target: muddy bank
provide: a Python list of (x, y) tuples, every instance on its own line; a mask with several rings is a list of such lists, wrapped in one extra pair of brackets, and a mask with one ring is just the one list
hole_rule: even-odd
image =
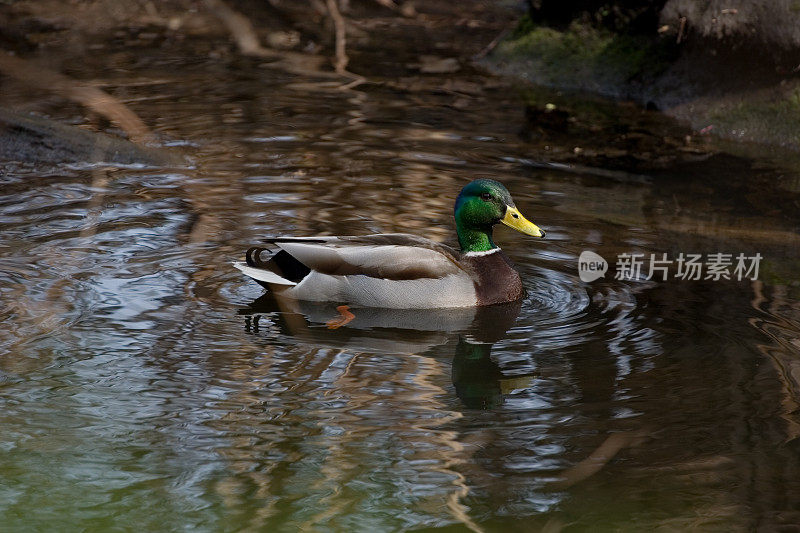
[(609, 4), (590, 1), (566, 5), (545, 1), (533, 6), (516, 29), (483, 62), (496, 71), (521, 77), (534, 83), (554, 88), (587, 91), (657, 109), (688, 123), (696, 130), (726, 138), (783, 146), (795, 149), (800, 146), (800, 77), (800, 6), (792, 2), (702, 2), (690, 0), (671, 0), (638, 3), (620, 1)]
[[(289, 81), (320, 80), (322, 90), (346, 97), (350, 88), (368, 84), (393, 84), (405, 92), (428, 91), (425, 77), (447, 77), (468, 67), (469, 59), (513, 20), (515, 13), (475, 1), (456, 7), (432, 1), (419, 11), (409, 2), (377, 2), (365, 0), (342, 3), (232, 0), (170, 0), (123, 5), (103, 0), (77, 0), (73, 2), (22, 0), (0, 4), (0, 161), (35, 163), (66, 163), (173, 164), (174, 158), (148, 149), (170, 139), (157, 114), (148, 113), (148, 102), (158, 100), (176, 67), (183, 76), (192, 77), (197, 69), (216, 68), (224, 79), (234, 69), (252, 78), (289, 75)], [(468, 87), (437, 88), (459, 97), (458, 106), (485, 89), (475, 82)], [(164, 75), (130, 80), (126, 76), (147, 71), (162, 71)], [(383, 58), (389, 46), (398, 52), (390, 65)], [(384, 40), (390, 32), (397, 43), (406, 42), (407, 46), (388, 45)], [(198, 101), (209, 88), (198, 87)]]
[[(710, 147), (705, 137), (665, 118), (651, 108), (663, 109), (673, 116), (688, 118), (698, 132), (725, 132), (722, 119), (736, 119), (736, 113), (721, 111), (729, 95), (712, 95), (715, 77), (708, 74), (708, 82), (664, 89), (657, 95), (658, 81), (680, 80), (681, 56), (674, 53), (702, 41), (685, 27), (682, 47), (675, 46), (674, 28), (653, 37), (642, 29), (658, 24), (652, 9), (630, 8), (626, 16), (599, 24), (569, 11), (562, 21), (553, 13), (525, 20), (511, 36), (495, 48), (495, 39), (517, 25), (524, 12), (513, 2), (465, 2), (455, 5), (434, 1), (413, 6), (407, 1), (387, 5), (365, 0), (348, 2), (342, 14), (343, 55), (338, 46), (336, 24), (320, 5), (279, 1), (260, 3), (244, 0), (217, 1), (170, 0), (156, 4), (116, 6), (99, 0), (80, 0), (72, 10), (57, 2), (18, 2), (0, 7), (0, 41), (4, 49), (31, 63), (65, 75), (82, 84), (101, 88), (126, 106), (164, 139), (169, 128), (147, 102), (156, 101), (178, 63), (181, 75), (193, 76), (196, 69), (216, 69), (223, 78), (235, 71), (249, 79), (288, 75), (287, 84), (308, 78), (320, 80), (331, 93), (346, 99), (349, 88), (389, 87), (412, 98), (435, 93), (444, 106), (469, 114), (494, 92), (520, 92), (518, 135), (528, 159), (562, 164), (637, 172), (705, 159), (718, 149)], [(119, 129), (75, 102), (48, 91), (48, 87), (29, 87), (8, 76), (0, 78), (0, 107), (30, 111), (89, 130), (114, 134)], [(492, 47), (495, 51), (479, 62), (496, 70), (518, 74), (544, 86), (577, 88), (636, 102), (617, 106), (581, 96), (574, 98), (490, 75), (476, 65)], [(783, 131), (757, 113), (747, 131), (751, 136), (763, 125), (758, 140), (791, 138), (795, 122), (779, 107), (770, 111), (782, 118)], [(239, 15), (236, 29), (227, 28), (218, 6), (224, 5)], [(438, 110), (420, 107), (414, 121), (436, 122)], [(125, 73), (139, 73), (159, 69), (164, 75), (121, 81)], [(198, 88), (197, 100), (202, 100), (205, 88)], [(704, 97), (714, 104), (700, 107)], [(195, 58), (191, 65), (183, 64), (186, 57)]]
[[(29, 64), (70, 78), (81, 87), (99, 87), (135, 114), (162, 139), (169, 139), (168, 127), (148, 103), (158, 101), (179, 63), (180, 76), (193, 76), (195, 69), (216, 69), (223, 78), (235, 71), (250, 79), (288, 75), (287, 83), (316, 78), (336, 97), (347, 98), (349, 88), (368, 91), (385, 86), (413, 100), (435, 95), (443, 107), (456, 109), (466, 116), (475, 112), (495, 93), (520, 92), (518, 137), (524, 145), (524, 157), (535, 161), (631, 171), (661, 168), (707, 156), (710, 151), (703, 140), (652, 111), (583, 99), (569, 99), (535, 88), (520, 88), (516, 80), (500, 79), (475, 66), (474, 58), (485, 54), (499, 34), (516, 24), (521, 12), (509, 3), (464, 2), (457, 5), (431, 1), (414, 7), (398, 2), (393, 9), (372, 1), (352, 1), (343, 12), (346, 68), (336, 72), (340, 62), (334, 25), (328, 14), (309, 5), (290, 2), (253, 3), (243, 0), (195, 2), (188, 0), (168, 0), (151, 9), (132, 4), (112, 9), (106, 1), (82, 0), (71, 10), (56, 2), (20, 2), (0, 7), (0, 18), (7, 22), (0, 32), (3, 48)], [(81, 126), (76, 137), (66, 133), (55, 139), (55, 125), (48, 130), (58, 147), (45, 155), (39, 134), (0, 138), (12, 153), (3, 158), (36, 161), (94, 161), (89, 131), (114, 134), (120, 129), (64, 95), (70, 91), (55, 93), (45, 86), (25, 84), (12, 76), (1, 76), (0, 107), (32, 111), (53, 120)], [(421, 106), (411, 120), (420, 123), (437, 122), (441, 109)], [(235, 30), (226, 27), (218, 6), (223, 5), (240, 16)], [(139, 79), (123, 81), (127, 73), (139, 73)], [(210, 88), (198, 87), (198, 102)], [(240, 29), (249, 25), (252, 33), (243, 36)], [(142, 73), (154, 70), (163, 74), (149, 77)], [(84, 150), (73, 151), (82, 138)], [(191, 65), (184, 64), (187, 57), (194, 58)]]

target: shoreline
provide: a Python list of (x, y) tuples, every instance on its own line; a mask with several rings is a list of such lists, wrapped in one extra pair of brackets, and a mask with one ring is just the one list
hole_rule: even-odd
[(629, 35), (576, 22), (560, 29), (533, 23), (526, 16), (515, 31), (504, 39), (480, 62), (481, 66), (501, 75), (514, 77), (546, 88), (600, 96), (620, 102), (630, 101), (648, 109), (654, 109), (689, 126), (695, 131), (721, 138), (799, 150), (800, 144), (800, 80), (796, 72), (789, 71), (785, 62), (771, 61), (765, 54), (778, 54), (778, 50), (765, 49), (766, 45), (733, 44), (730, 37), (722, 40), (694, 35), (692, 41), (677, 45), (674, 35)]

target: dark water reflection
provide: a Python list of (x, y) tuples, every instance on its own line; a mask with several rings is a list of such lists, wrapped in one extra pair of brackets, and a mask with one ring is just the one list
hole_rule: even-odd
[[(242, 67), (237, 76), (221, 77), (211, 68), (184, 75), (157, 63), (149, 75), (166, 81), (152, 101), (146, 84), (127, 88), (137, 111), (165, 137), (190, 145), (193, 166), (175, 169), (25, 167), (5, 164), (0, 197), (0, 317), (0, 419), (0, 522), (10, 529), (107, 530), (137, 524), (148, 530), (366, 531), (443, 528), (484, 530), (774, 530), (800, 523), (798, 386), (800, 337), (795, 176), (723, 158), (640, 177), (529, 168), (527, 145), (519, 139), (523, 108), (510, 88), (496, 87), (473, 97), (468, 112), (452, 106), (453, 94), (370, 85), (354, 91), (325, 90), (272, 70)], [(324, 326), (336, 311), (325, 306), (284, 307), (258, 297), (262, 291), (227, 264), (262, 235), (280, 233), (300, 235), (409, 231), (442, 240), (452, 238), (451, 203), (460, 186), (477, 175), (505, 181), (523, 212), (549, 232), (543, 243), (500, 229), (497, 236), (522, 273), (529, 296), (518, 306), (441, 313), (358, 311), (356, 322), (335, 331)], [(612, 259), (620, 252), (760, 252), (765, 258), (759, 282), (578, 280), (575, 259), (586, 248)], [(479, 74), (463, 74), (468, 81), (485, 83)]]

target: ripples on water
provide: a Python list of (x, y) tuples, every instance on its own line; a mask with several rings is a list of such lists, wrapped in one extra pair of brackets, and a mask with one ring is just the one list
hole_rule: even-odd
[[(5, 167), (0, 198), (1, 392), (0, 515), (10, 529), (110, 529), (135, 523), (152, 530), (393, 530), (442, 527), (458, 523), (476, 529), (748, 529), (798, 523), (797, 389), (798, 311), (795, 250), (777, 240), (732, 240), (738, 214), (714, 213), (715, 184), (705, 193), (662, 185), (527, 168), (518, 162), (528, 155), (517, 139), (521, 104), (499, 91), (476, 99), (470, 114), (446, 106), (448, 97), (432, 94), (409, 96), (374, 86), (351, 92), (295, 90), (272, 72), (252, 80), (172, 79), (150, 105), (137, 108), (172, 144), (188, 146), (193, 162), (183, 169)], [(280, 306), (227, 264), (262, 235), (281, 233), (300, 235), (409, 231), (441, 240), (452, 238), (451, 203), (462, 184), (478, 175), (506, 182), (523, 212), (549, 232), (543, 243), (500, 229), (497, 236), (524, 276), (528, 297), (518, 306), (451, 312), (358, 311), (355, 323), (333, 332), (323, 326), (336, 312), (327, 306)], [(584, 248), (602, 253), (759, 250), (769, 259), (767, 283), (578, 281), (575, 264)], [(766, 232), (792, 232), (783, 214), (761, 220)], [(199, 104), (193, 87), (199, 82), (215, 88)], [(731, 179), (749, 179), (746, 168)]]

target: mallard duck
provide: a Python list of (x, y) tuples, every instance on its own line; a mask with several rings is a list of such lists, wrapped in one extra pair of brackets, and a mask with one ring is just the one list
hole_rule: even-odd
[(247, 250), (245, 262), (235, 262), (234, 266), (278, 296), (310, 301), (343, 303), (354, 306), (405, 309), (420, 309), (483, 306), (518, 300), (525, 294), (520, 278), (509, 259), (492, 240), (493, 226), (500, 222), (525, 234), (544, 238), (545, 232), (523, 217), (515, 205), (508, 190), (499, 182), (487, 179), (478, 179), (466, 185), (456, 199), (454, 213), (460, 251), (426, 238), (407, 234), (378, 234), (361, 236), (277, 237), (265, 240), (279, 249), (266, 260), (261, 257), (268, 248), (254, 247)]

